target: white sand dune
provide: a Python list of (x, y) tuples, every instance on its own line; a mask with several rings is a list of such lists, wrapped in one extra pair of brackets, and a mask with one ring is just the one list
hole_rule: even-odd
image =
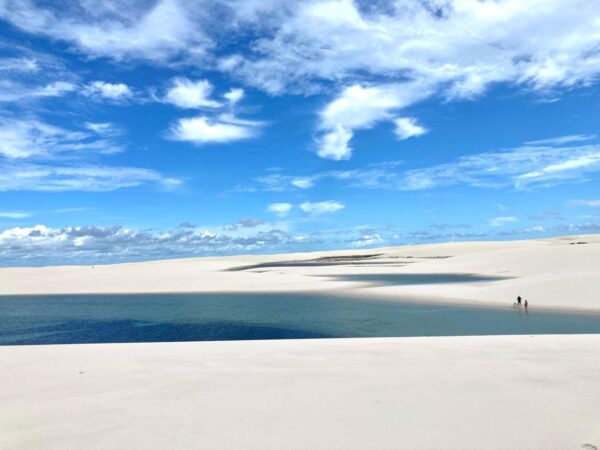
[(584, 444), (600, 446), (600, 335), (524, 336), (322, 340), (0, 347), (0, 446), (3, 450), (24, 449), (316, 449), (338, 450), (365, 449), (539, 449), (552, 450), (581, 449)]
[[(558, 449), (600, 448), (600, 335), (365, 339), (0, 347), (0, 449), (131, 449), (141, 448), (264, 449)], [(470, 303), (480, 305), (510, 305), (519, 294), (535, 307), (600, 310), (600, 235), (524, 241), (455, 243), (305, 254), (186, 259), (112, 265), (0, 269), (0, 294), (200, 292), (322, 292), (378, 298)], [(385, 286), (345, 280), (344, 275), (464, 274), (503, 277), (495, 281)], [(233, 271), (227, 269), (268, 262), (305, 260), (322, 257), (379, 254), (350, 265), (267, 267)]]
[[(0, 294), (96, 293), (220, 292), (326, 291), (343, 295), (375, 296), (392, 299), (403, 299), (497, 305), (511, 305), (517, 295), (527, 298), (533, 307), (600, 310), (600, 235), (587, 235), (523, 241), (450, 243), (363, 250), (352, 250), (298, 254), (197, 258), (111, 265), (0, 269)], [(342, 275), (391, 274), (446, 274), (450, 273), (505, 277), (497, 281), (385, 286), (342, 280)], [(238, 271), (226, 270), (236, 267), (278, 261), (296, 261), (324, 257), (379, 254), (361, 264), (299, 267), (267, 267)]]

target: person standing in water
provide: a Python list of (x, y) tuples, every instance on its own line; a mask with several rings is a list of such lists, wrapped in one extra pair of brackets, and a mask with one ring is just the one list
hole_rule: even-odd
[(521, 306), (522, 299), (521, 296), (518, 296), (517, 299), (517, 306)]
[(526, 299), (524, 302), (524, 307), (527, 311), (528, 307), (528, 302)]

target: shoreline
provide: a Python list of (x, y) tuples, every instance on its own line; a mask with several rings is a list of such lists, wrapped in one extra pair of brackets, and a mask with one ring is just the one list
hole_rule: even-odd
[[(530, 313), (534, 312), (580, 315), (600, 315), (600, 308), (591, 308), (548, 306), (531, 306), (526, 311), (522, 305), (519, 309), (512, 305), (508, 305), (498, 302), (494, 303), (490, 302), (483, 303), (470, 300), (439, 297), (399, 297), (392, 293), (371, 292), (365, 293), (363, 289), (378, 288), (383, 286), (369, 286), (371, 287), (335, 288), (315, 290), (305, 290), (300, 292), (285, 290), (256, 291), (245, 293), (249, 295), (287, 296), (286, 295), (334, 297), (338, 299), (347, 299), (418, 305), (427, 305), (452, 306), (461, 308), (495, 310), (503, 311), (512, 310)], [(4, 297), (55, 297), (130, 296), (134, 297), (149, 296), (192, 296), (217, 295), (221, 296), (234, 295), (245, 295), (238, 291), (172, 291), (168, 292), (100, 292), (33, 294), (0, 294), (0, 299)]]

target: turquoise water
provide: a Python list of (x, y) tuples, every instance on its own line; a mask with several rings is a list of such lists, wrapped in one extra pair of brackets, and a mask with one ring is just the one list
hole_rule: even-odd
[(531, 310), (527, 312), (510, 307), (498, 309), (402, 303), (340, 298), (320, 295), (271, 294), (194, 294), (190, 295), (83, 295), (61, 296), (0, 296), (0, 345), (80, 343), (186, 341), (350, 337), (420, 336), (509, 334), (600, 333), (600, 315), (562, 314)]

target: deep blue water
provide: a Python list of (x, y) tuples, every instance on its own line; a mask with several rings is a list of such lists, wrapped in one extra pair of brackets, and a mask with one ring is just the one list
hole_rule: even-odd
[(527, 313), (511, 307), (497, 309), (387, 302), (370, 300), (345, 299), (320, 295), (275, 294), (194, 294), (190, 295), (83, 295), (61, 296), (0, 296), (0, 345), (33, 344), (186, 341), (352, 337), (471, 335), (502, 334), (600, 333), (600, 315), (562, 314), (531, 310)]

